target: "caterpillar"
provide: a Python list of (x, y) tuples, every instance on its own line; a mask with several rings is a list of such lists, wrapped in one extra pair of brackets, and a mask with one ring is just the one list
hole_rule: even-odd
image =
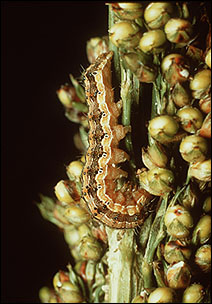
[(118, 147), (120, 140), (123, 139), (130, 130), (130, 126), (125, 126), (118, 124), (118, 118), (121, 112), (122, 105), (122, 101), (114, 102), (114, 92), (112, 87), (111, 63), (114, 52), (110, 51), (100, 55), (93, 64), (87, 68), (84, 75), (85, 91), (89, 110), (88, 114), (89, 128), (88, 140), (89, 144), (85, 159), (85, 163), (82, 174), (82, 196), (94, 218), (113, 228), (133, 228), (142, 224), (147, 215), (152, 196), (146, 191), (133, 184), (128, 181), (117, 191), (116, 179), (123, 177), (127, 177), (127, 173), (117, 165), (129, 159), (129, 155), (123, 150)]

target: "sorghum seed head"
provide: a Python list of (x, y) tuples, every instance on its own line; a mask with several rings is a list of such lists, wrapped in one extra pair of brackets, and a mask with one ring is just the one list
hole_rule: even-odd
[(208, 147), (207, 140), (204, 138), (200, 136), (196, 135), (190, 135), (183, 138), (180, 144), (179, 150), (183, 159), (188, 162), (193, 163), (205, 160), (207, 155)]
[(209, 215), (206, 215), (202, 216), (196, 225), (194, 231), (193, 229), (192, 238), (192, 243), (196, 245), (199, 244), (204, 244), (210, 239), (211, 235), (211, 216)]
[(206, 159), (206, 160), (195, 162), (197, 163), (191, 163), (189, 167), (188, 175), (197, 179), (198, 180), (206, 182), (211, 181), (211, 159)]
[(203, 115), (196, 107), (186, 106), (177, 111), (176, 115), (180, 118), (181, 127), (186, 131), (189, 133), (194, 133), (199, 129), (201, 128), (203, 121)]
[(166, 115), (159, 115), (161, 116), (157, 116), (151, 120), (150, 121), (148, 126), (148, 130), (151, 136), (158, 141), (162, 143), (171, 141), (177, 133), (179, 126), (177, 122), (172, 116)]
[(211, 49), (209, 49), (205, 57), (205, 62), (211, 70)]
[(164, 48), (164, 44), (166, 43), (166, 37), (163, 31), (159, 29), (155, 29), (157, 30), (152, 30), (144, 33), (139, 42), (139, 48), (145, 53), (157, 53), (161, 52)]
[(65, 182), (66, 181), (63, 180), (59, 181), (56, 185), (54, 189), (55, 189), (55, 194), (59, 201), (64, 202), (68, 204), (73, 202), (73, 199), (68, 191), (66, 185), (65, 187)]
[(167, 22), (170, 18), (170, 17), (173, 12), (173, 7), (171, 3), (169, 2), (152, 2), (145, 8), (144, 15), (145, 22), (146, 22), (149, 28), (153, 29), (157, 29), (163, 27)]
[(180, 261), (180, 262), (172, 264), (169, 266), (168, 267), (166, 274), (167, 281), (170, 288), (177, 289), (184, 289), (189, 286), (191, 279), (191, 273), (190, 268), (184, 261)]
[(192, 94), (194, 98), (200, 99), (203, 98), (204, 95), (206, 91), (210, 88), (211, 84), (211, 72), (209, 69), (205, 69), (196, 73), (193, 78), (190, 82), (190, 89), (192, 90)]
[(190, 233), (190, 230), (193, 226), (193, 219), (189, 211), (184, 207), (180, 205), (175, 205), (168, 208), (165, 214), (164, 221), (168, 234), (174, 237), (179, 239), (183, 239), (188, 237)]
[(139, 26), (134, 23), (126, 21), (116, 22), (110, 29), (109, 32), (109, 38), (114, 45), (118, 47), (132, 48), (138, 45), (140, 39), (142, 34), (141, 35), (141, 30)]
[(175, 302), (175, 297), (176, 297), (175, 293), (173, 289), (168, 287), (158, 287), (152, 292), (150, 294), (148, 298), (148, 303), (171, 303)]
[(173, 19), (169, 19), (164, 28), (165, 33), (167, 38), (170, 42), (180, 44), (181, 46), (185, 46), (191, 38), (191, 36), (193, 31), (191, 23), (187, 20), (178, 18), (171, 18)]
[(197, 284), (195, 283), (186, 288), (184, 292), (183, 291), (182, 303), (201, 303), (202, 299), (203, 300), (205, 293), (204, 288), (201, 284)]
[(197, 249), (196, 253), (195, 254), (195, 262), (200, 268), (203, 272), (207, 273), (211, 271), (211, 245), (207, 244), (206, 244)]

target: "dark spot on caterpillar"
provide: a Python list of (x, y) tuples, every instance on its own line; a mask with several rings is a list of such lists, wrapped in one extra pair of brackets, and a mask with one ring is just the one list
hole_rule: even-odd
[(93, 159), (96, 155), (96, 151), (94, 151), (91, 153), (91, 157), (93, 157)]
[(100, 213), (101, 211), (101, 209), (95, 206), (94, 209), (96, 212), (96, 213)]

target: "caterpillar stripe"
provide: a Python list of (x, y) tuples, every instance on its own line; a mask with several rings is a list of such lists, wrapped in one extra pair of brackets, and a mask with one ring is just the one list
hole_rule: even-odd
[(128, 154), (118, 147), (120, 140), (124, 138), (126, 133), (130, 131), (129, 127), (118, 124), (118, 118), (121, 112), (122, 102), (114, 102), (114, 93), (112, 88), (111, 69), (111, 61), (114, 53), (110, 51), (99, 56), (95, 62), (88, 67), (85, 73), (85, 89), (87, 101), (89, 108), (88, 116), (89, 126), (89, 133), (88, 135), (89, 147), (87, 151), (85, 164), (82, 175), (82, 194), (90, 211), (94, 217), (110, 227), (117, 228), (133, 228), (142, 224), (148, 212), (151, 199), (151, 195), (143, 189), (137, 187), (129, 182), (127, 182), (118, 190), (116, 190), (116, 180), (121, 177), (127, 177), (127, 173), (117, 166), (118, 164), (130, 159)]

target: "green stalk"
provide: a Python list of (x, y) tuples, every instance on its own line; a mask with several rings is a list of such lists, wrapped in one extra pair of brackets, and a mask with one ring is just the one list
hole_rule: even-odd
[(164, 103), (164, 97), (167, 91), (167, 85), (165, 81), (163, 79), (160, 68), (161, 62), (164, 56), (164, 53), (160, 54), (154, 54), (154, 56), (153, 63), (154, 63), (158, 70), (158, 74), (154, 83), (153, 82), (152, 101), (152, 107), (151, 118), (153, 118), (157, 115), (159, 115), (163, 114), (166, 105)]
[[(122, 119), (122, 124), (125, 126), (130, 126), (131, 122), (131, 108), (133, 100), (133, 80), (134, 78), (132, 73), (129, 69), (125, 69), (121, 63), (121, 97), (123, 106)], [(129, 161), (131, 173), (131, 177), (135, 182), (135, 173), (136, 167), (134, 159), (134, 154), (132, 142), (131, 133), (130, 132), (126, 135), (125, 139), (125, 143), (128, 154), (129, 153), (130, 157), (130, 161)]]
[[(154, 82), (153, 83), (152, 92), (152, 96), (151, 115), (151, 119), (152, 119), (158, 115), (161, 114), (161, 110), (162, 104), (161, 106), (162, 101), (161, 90), (161, 85), (162, 77), (160, 71), (160, 62), (158, 56), (159, 55), (154, 55), (154, 64), (157, 66), (158, 70), (158, 74)], [(154, 143), (154, 139), (151, 137), (149, 133), (148, 132), (149, 145), (151, 145)]]
[(152, 280), (153, 276), (152, 271), (152, 264), (155, 252), (157, 248), (161, 241), (165, 236), (166, 235), (164, 227), (164, 221), (163, 221), (167, 206), (168, 202), (168, 195), (163, 198), (154, 220), (150, 230), (149, 237), (146, 248), (142, 264), (142, 271), (144, 284), (144, 288), (149, 288), (154, 286)]
[[(130, 126), (131, 120), (131, 110), (132, 102), (138, 104), (139, 100), (139, 94), (140, 84), (138, 80), (129, 69), (125, 69), (122, 62), (119, 50), (113, 43), (112, 44), (109, 39), (109, 49), (113, 51), (114, 57), (114, 68), (118, 83), (120, 83), (121, 89), (120, 95), (122, 100), (123, 105), (122, 112), (122, 124), (125, 126)], [(128, 152), (130, 156), (129, 166), (130, 164), (130, 174), (133, 181), (137, 180), (136, 179), (135, 174), (136, 167), (134, 159), (134, 155), (131, 135), (132, 134), (128, 133), (125, 138), (125, 145)], [(115, 22), (115, 17), (112, 8), (111, 4), (108, 4), (109, 12), (109, 20), (108, 18), (109, 30)]]

